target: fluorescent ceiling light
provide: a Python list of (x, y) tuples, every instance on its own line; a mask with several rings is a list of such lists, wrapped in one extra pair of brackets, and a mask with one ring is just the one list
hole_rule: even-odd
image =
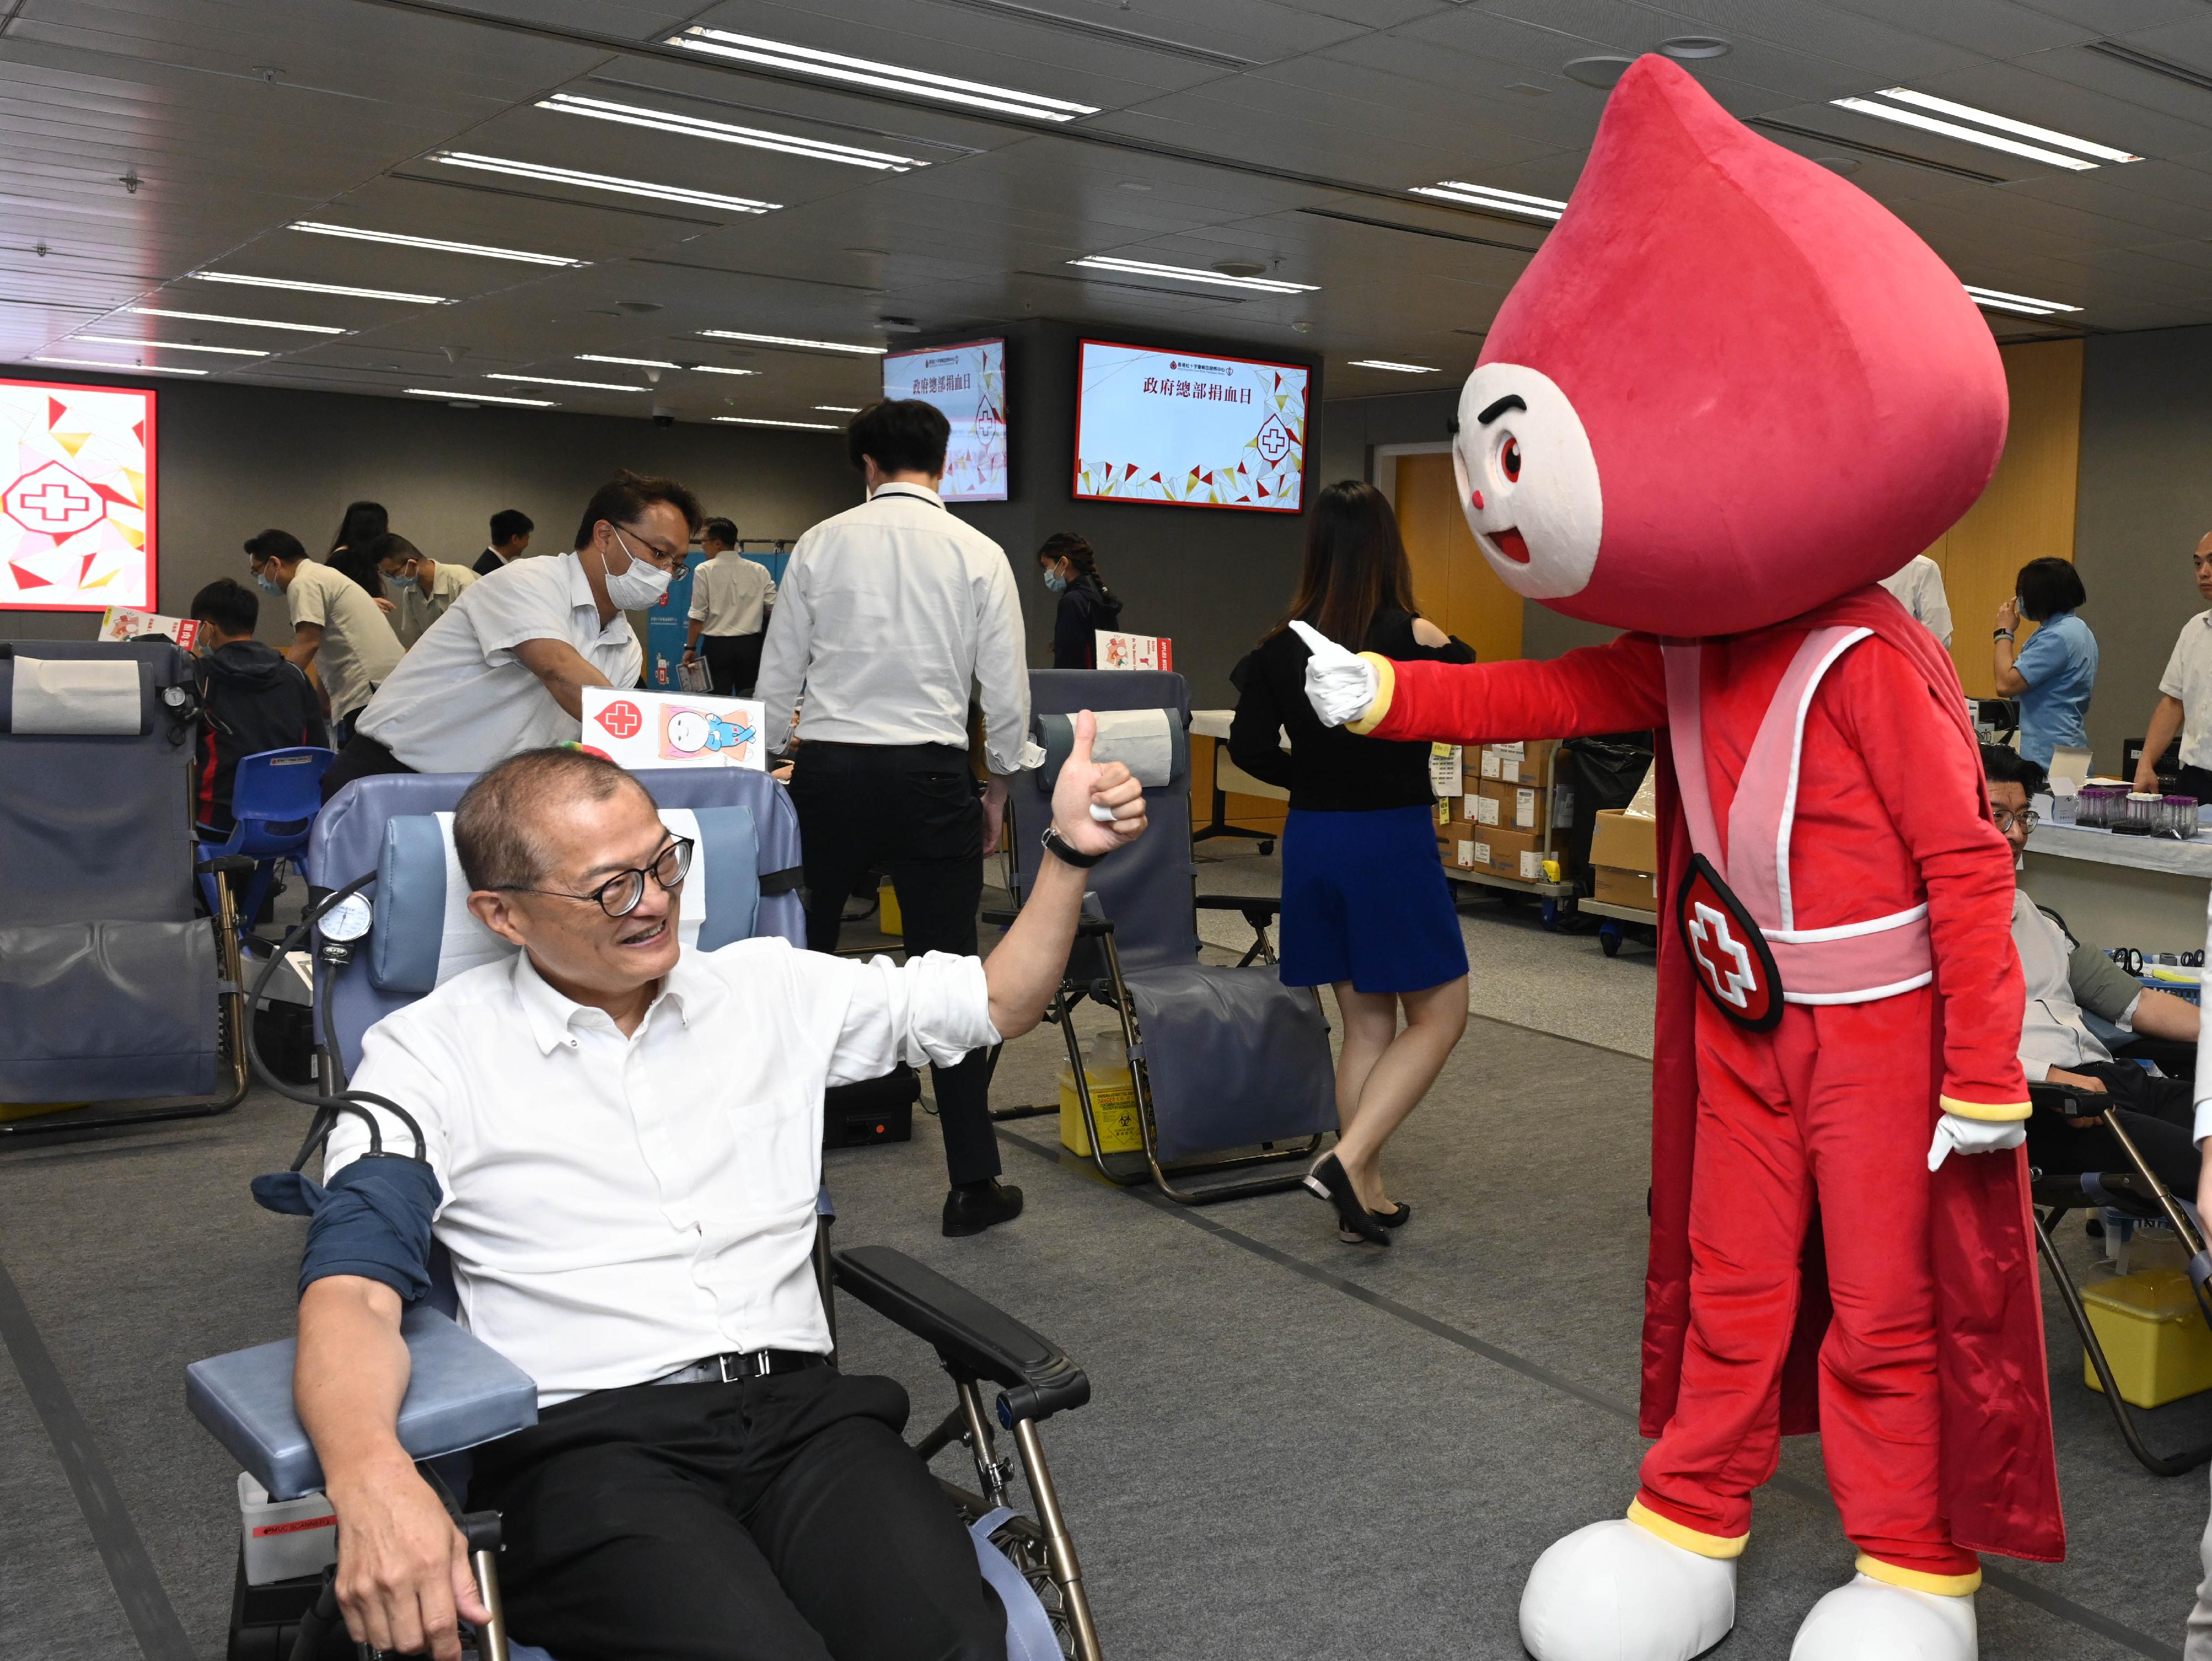
[(269, 356), (269, 352), (258, 350), (113, 337), (77, 335), (70, 338), (75, 341), (84, 344), (104, 344), (141, 348), (155, 348), (165, 350), (198, 351), (216, 354), (255, 357)]
[(761, 215), (780, 208), (782, 204), (715, 192), (599, 174), (543, 164), (501, 159), (469, 153), (445, 151), (436, 153), (430, 158), (445, 165), (690, 205)]
[(858, 413), (861, 406), (846, 406), (817, 405), (812, 407), (818, 411), (837, 413)]
[(648, 387), (612, 383), (512, 374), (488, 373), (484, 378), (504, 381), (586, 389), (640, 392), (652, 390)]
[(149, 373), (199, 376), (210, 373), (204, 369), (163, 367), (139, 364), (123, 364), (58, 356), (37, 356), (31, 361), (41, 363), (98, 369), (125, 375)]
[(2140, 161), (2140, 157), (2125, 151), (1904, 88), (1883, 88), (1881, 97), (1957, 117), (1974, 124), (2060, 148), (2099, 161), (2119, 164)]
[(126, 308), (135, 314), (190, 320), (222, 323), (239, 326), (259, 327), (329, 335), (344, 334), (347, 331), (332, 326), (318, 326), (139, 306)]
[(445, 296), (203, 271), (189, 274), (191, 279), (254, 287), (422, 304), (453, 303)]
[(699, 363), (680, 366), (692, 372), (738, 376), (759, 374), (760, 371), (747, 368)]
[(1471, 206), (1548, 222), (1558, 221), (1568, 205), (1565, 201), (1541, 198), (1462, 181), (1444, 180), (1431, 186), (1411, 187), (1413, 193)]
[(1438, 372), (1434, 366), (1426, 366), (1380, 360), (1353, 360), (1349, 366), (1412, 374), (1427, 374)]
[(842, 430), (836, 423), (823, 423), (731, 416), (717, 416), (710, 418), (714, 422), (729, 424), (742, 424), (765, 427), (827, 431)]
[[(2128, 162), (2142, 159), (2129, 153), (1901, 88), (1885, 89), (1877, 96), (1899, 101), (1885, 104), (1870, 98), (1848, 97), (1831, 100), (1833, 106), (2074, 171), (2092, 170), (2101, 161)], [(1899, 107), (1900, 103), (1941, 110), (1963, 119), (1952, 121), (1921, 113), (1920, 108)]]
[(472, 403), (482, 403), (540, 408), (558, 407), (555, 400), (493, 395), (458, 389), (409, 388), (404, 391), (410, 394)]
[(1073, 266), (1127, 274), (1158, 277), (1253, 291), (1278, 294), (1291, 294), (1318, 291), (1316, 285), (1294, 283), (1266, 278), (1231, 277), (1210, 271), (1105, 256), (1094, 256), (1067, 261)]
[(570, 114), (881, 171), (904, 172), (928, 165), (918, 159), (645, 107), (558, 92), (537, 104), (538, 109)]
[(2081, 311), (2080, 307), (1966, 284), (1966, 291), (1978, 307), (2029, 315), (2045, 315)]
[(590, 262), (564, 257), (458, 241), (368, 230), (314, 222), (295, 222), (287, 228), (295, 231), (430, 251), (451, 252), (550, 266), (580, 268)]
[(700, 332), (702, 336), (764, 344), (836, 351), (863, 355), (884, 356), (888, 349), (884, 347), (848, 344), (806, 338), (709, 329)]
[(826, 79), (1056, 123), (1100, 113), (1097, 107), (994, 86), (696, 25), (666, 41), (667, 45)]
[(578, 354), (577, 361), (665, 369), (673, 369), (678, 367), (674, 362), (593, 354)]

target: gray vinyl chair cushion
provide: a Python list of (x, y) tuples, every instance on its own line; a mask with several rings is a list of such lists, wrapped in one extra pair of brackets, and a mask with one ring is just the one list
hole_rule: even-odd
[[(537, 1386), (528, 1374), (437, 1311), (420, 1303), (404, 1311), (401, 1329), (410, 1352), (411, 1375), (398, 1419), (398, 1440), (410, 1456), (421, 1460), (451, 1454), (531, 1427), (537, 1422)], [(186, 1368), (186, 1403), (194, 1415), (276, 1500), (290, 1499), (320, 1489), (324, 1480), (318, 1458), (294, 1408), (292, 1387), (296, 1342), (289, 1339), (198, 1361)]]
[(1124, 971), (1140, 1030), (1159, 1157), (1164, 1163), (1272, 1141), (1297, 1140), (1336, 1128), (1334, 1075), (1326, 1020), (1310, 990), (1283, 986), (1272, 970), (1193, 964)]

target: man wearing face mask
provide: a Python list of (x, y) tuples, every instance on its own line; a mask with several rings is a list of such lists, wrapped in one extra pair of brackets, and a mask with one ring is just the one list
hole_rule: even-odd
[(696, 498), (678, 481), (623, 472), (596, 491), (584, 512), (571, 554), (514, 563), (468, 587), (423, 633), (362, 714), (354, 735), (323, 781), (325, 801), (354, 778), (394, 771), (477, 773), (519, 751), (580, 739), (581, 691), (587, 686), (632, 687), (642, 666), (642, 648), (624, 611), (649, 610), (662, 595), (702, 518)]
[(478, 579), (475, 571), (453, 563), (434, 561), (405, 538), (389, 532), (368, 543), (362, 551), (362, 559), (378, 569), (385, 595), (393, 607), (389, 618), (404, 648), (411, 648), (465, 589)]

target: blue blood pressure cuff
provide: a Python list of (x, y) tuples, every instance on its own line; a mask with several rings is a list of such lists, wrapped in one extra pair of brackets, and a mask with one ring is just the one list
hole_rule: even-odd
[(429, 1291), (432, 1221), (442, 1193), (435, 1174), (424, 1161), (396, 1155), (368, 1154), (343, 1166), (325, 1186), (295, 1172), (256, 1178), (255, 1196), (266, 1208), (309, 1216), (311, 1220), (298, 1282), (301, 1294), (316, 1280), (335, 1275), (356, 1275), (385, 1283), (410, 1304)]

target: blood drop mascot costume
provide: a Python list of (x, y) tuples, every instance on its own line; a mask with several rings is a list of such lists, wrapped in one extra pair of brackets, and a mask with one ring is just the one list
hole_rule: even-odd
[(1653, 1445), (1626, 1517), (1584, 1527), (1546, 1551), (1523, 1591), (1522, 1637), (1539, 1661), (1684, 1661), (1732, 1628), (1735, 1563), (1751, 1536), (1751, 1493), (1775, 1473), (1781, 1435), (1817, 1429), (1857, 1575), (1820, 1601), (1799, 1630), (1793, 1661), (1971, 1661), (1979, 1549), (2051, 1561), (2063, 1555), (2021, 1123), (2030, 1111), (2016, 1051), (2024, 989), (2010, 937), (2011, 855), (1994, 827), (1958, 680), (1944, 651), (1876, 582), (1935, 540), (1982, 492), (2002, 448), (2008, 403), (1998, 352), (1959, 281), (1900, 222), (1840, 178), (1750, 133), (1668, 60), (1644, 57), (1620, 79), (1567, 210), (1503, 306), (1462, 398), (1454, 453), (1463, 506), (1486, 560), (1512, 588), (1571, 617), (1634, 631), (1555, 660), (1463, 666), (1357, 657), (1309, 630), (1308, 693), (1324, 718), (1384, 739), (1484, 742), (1657, 727), (1662, 916), (1641, 1424)]

